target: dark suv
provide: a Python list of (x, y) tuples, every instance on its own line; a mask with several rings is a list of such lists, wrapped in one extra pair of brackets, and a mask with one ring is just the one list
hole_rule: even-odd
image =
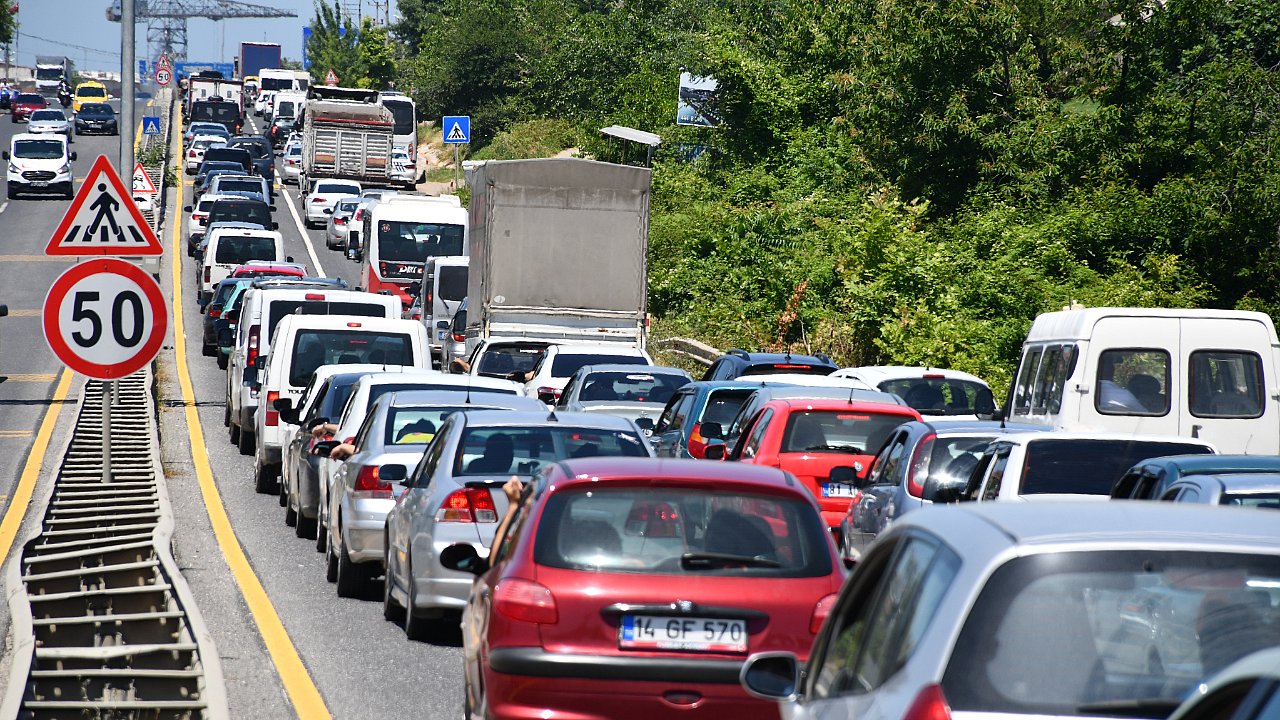
[(822, 353), (811, 355), (803, 355), (788, 353), (749, 352), (739, 349), (730, 349), (713, 363), (700, 379), (704, 381), (717, 380), (733, 380), (744, 376), (786, 373), (790, 374), (829, 375), (840, 368), (828, 356)]
[(231, 135), (239, 134), (243, 126), (243, 118), (237, 104), (225, 101), (216, 95), (207, 100), (200, 100), (192, 102), (190, 116), (185, 119), (189, 122), (206, 122), (223, 124)]
[(227, 143), (227, 147), (233, 149), (242, 149), (249, 152), (254, 173), (268, 180), (271, 188), (271, 195), (274, 196), (274, 155), (270, 142), (262, 136), (252, 135), (232, 137)]

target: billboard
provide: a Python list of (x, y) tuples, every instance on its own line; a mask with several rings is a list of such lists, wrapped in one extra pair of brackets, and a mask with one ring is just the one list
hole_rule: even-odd
[(718, 107), (718, 82), (715, 78), (694, 76), (687, 72), (682, 72), (680, 76), (679, 95), (677, 114), (677, 125), (708, 127), (717, 127), (722, 123)]

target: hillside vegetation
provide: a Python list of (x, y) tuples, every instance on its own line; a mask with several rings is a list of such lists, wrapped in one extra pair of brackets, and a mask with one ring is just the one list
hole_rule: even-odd
[[(1072, 303), (1274, 309), (1280, 301), (1280, 175), (1278, 141), (1280, 19), (1274, 0), (1085, 1), (1081, 0), (859, 0), (831, 3), (791, 0), (399, 0), (403, 20), (396, 30), (399, 86), (410, 89), (426, 117), (468, 112), (479, 141), (471, 156), (508, 156), (556, 142), (602, 153), (596, 129), (613, 122), (659, 133), (665, 139), (654, 168), (650, 299), (663, 328), (722, 346), (757, 347), (790, 343), (827, 350), (841, 362), (928, 364), (970, 370), (1004, 386), (1032, 317)], [(677, 80), (681, 69), (718, 78), (724, 126), (714, 129), (675, 127)]]

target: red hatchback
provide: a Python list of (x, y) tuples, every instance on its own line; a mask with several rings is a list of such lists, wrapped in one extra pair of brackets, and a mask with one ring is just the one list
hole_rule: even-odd
[(36, 110), (47, 108), (49, 103), (47, 99), (40, 95), (35, 93), (19, 93), (11, 104), (11, 121), (15, 123), (29, 120), (30, 114)]
[(786, 470), (796, 476), (818, 499), (824, 521), (832, 530), (839, 527), (858, 491), (850, 476), (844, 481), (832, 481), (832, 470), (841, 467), (852, 467), (859, 476), (871, 465), (880, 447), (896, 427), (905, 422), (921, 419), (917, 411), (908, 406), (882, 403), (824, 399), (780, 399), (763, 404), (753, 417), (748, 419), (738, 442), (726, 459)]
[(782, 651), (806, 654), (844, 578), (831, 537), (825, 532), (812, 497), (792, 477), (777, 470), (689, 460), (594, 458), (566, 461), (545, 469), (525, 490), (504, 542), (494, 548), (488, 561), (477, 557), (472, 545), (454, 545), (440, 555), (445, 567), (478, 573), (463, 618), (467, 716), (492, 719), (653, 720), (657, 718), (778, 718), (777, 704), (748, 697), (736, 681), (748, 653)]

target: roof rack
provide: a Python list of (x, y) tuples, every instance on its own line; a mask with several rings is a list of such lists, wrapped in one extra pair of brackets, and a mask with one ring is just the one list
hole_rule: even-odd
[(725, 351), (725, 355), (731, 355), (745, 359), (749, 359), (749, 354), (747, 351), (737, 348), (732, 348)]

